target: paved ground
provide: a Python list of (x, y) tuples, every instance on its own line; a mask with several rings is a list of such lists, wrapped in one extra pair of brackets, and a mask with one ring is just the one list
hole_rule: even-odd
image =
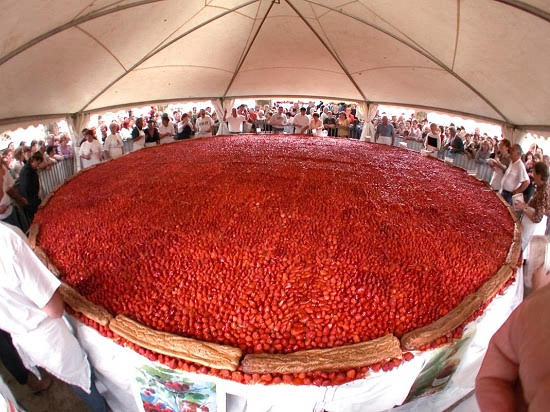
[(9, 386), (14, 396), (21, 405), (29, 412), (87, 412), (87, 408), (77, 395), (73, 393), (69, 385), (54, 378), (52, 384), (47, 391), (42, 392), (38, 394), (33, 394), (26, 385), (20, 385), (3, 366), (0, 362), (0, 374), (5, 383)]

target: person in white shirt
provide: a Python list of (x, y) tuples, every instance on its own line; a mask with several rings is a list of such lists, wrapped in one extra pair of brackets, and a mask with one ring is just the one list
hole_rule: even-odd
[(108, 154), (109, 158), (113, 159), (122, 156), (123, 152), (123, 142), (121, 137), (118, 131), (118, 123), (112, 122), (109, 127), (111, 133), (106, 139), (104, 145), (104, 149)]
[(175, 135), (175, 131), (174, 124), (171, 122), (167, 113), (163, 113), (162, 117), (161, 124), (158, 128), (159, 135), (161, 144), (167, 143), (173, 141)]
[(309, 128), (310, 129), (312, 134), (318, 136), (322, 136), (323, 127), (323, 123), (320, 119), (319, 113), (315, 112), (314, 112), (310, 121)]
[(92, 130), (87, 130), (85, 133), (86, 140), (82, 144), (80, 148), (80, 157), (82, 160), (82, 167), (87, 168), (93, 165), (100, 163), (104, 159), (103, 154), (103, 148), (101, 144), (98, 140), (94, 138)]
[(105, 401), (98, 392), (92, 379), (91, 368), (85, 353), (63, 319), (64, 305), (63, 299), (59, 290), (60, 282), (35, 255), (29, 245), (24, 234), (19, 229), (4, 223), (0, 223), (0, 247), (3, 252), (3, 257), (0, 261), (0, 328), (10, 334), (14, 345), (27, 369), (34, 371), (36, 366), (40, 366), (55, 376), (71, 385), (74, 391), (85, 401), (92, 411), (103, 412), (107, 410)]
[(292, 123), (295, 127), (295, 133), (298, 134), (304, 134), (308, 131), (310, 121), (308, 116), (306, 114), (306, 109), (307, 108), (303, 107), (300, 109), (300, 113), (295, 116)]
[(523, 193), (530, 183), (530, 180), (524, 164), (521, 159), (522, 151), (520, 144), (514, 144), (510, 151), (510, 158), (511, 162), (504, 174), (501, 181), (501, 193), (504, 199), (512, 206), (512, 197), (517, 194)]
[(271, 116), (268, 122), (272, 127), (273, 132), (281, 132), (284, 128), (287, 123), (287, 118), (285, 114), (283, 112), (283, 107), (279, 106), (276, 113)]
[(195, 123), (196, 137), (205, 137), (212, 136), (212, 127), (214, 123), (211, 117), (207, 115), (204, 109), (201, 109), (199, 113), (199, 117), (197, 118)]
[(224, 114), (224, 120), (227, 121), (228, 126), (230, 134), (231, 133), (239, 133), (243, 131), (243, 124), (246, 120), (246, 117), (242, 115), (238, 114), (236, 108), (232, 108), (230, 117), (226, 117), (226, 111)]

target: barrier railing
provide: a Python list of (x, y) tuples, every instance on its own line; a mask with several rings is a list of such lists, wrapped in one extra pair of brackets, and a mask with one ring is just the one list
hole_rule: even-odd
[[(449, 162), (458, 167), (475, 174), (478, 179), (486, 182), (490, 182), (493, 172), (493, 170), (487, 165), (486, 161), (477, 161), (463, 154), (450, 155), (447, 151), (438, 151), (438, 158)], [(423, 148), (423, 142), (414, 140), (410, 140), (404, 141), (400, 138), (396, 138), (394, 145), (397, 146), (401, 146), (401, 142), (406, 143), (407, 149), (420, 153)], [(451, 155), (453, 160), (451, 162)]]
[(74, 162), (73, 158), (67, 158), (57, 162), (49, 169), (44, 169), (39, 172), (40, 191), (40, 195), (42, 198), (48, 194), (74, 174)]
[[(40, 171), (39, 176), (41, 192), (42, 197), (46, 196), (58, 186), (75, 173), (73, 159), (70, 158), (59, 161), (53, 165), (51, 169)], [(454, 156), (452, 163), (456, 166), (473, 173), (475, 170), (477, 179), (489, 182), (493, 173), (492, 169), (484, 162), (479, 162), (474, 159), (470, 159), (465, 155), (459, 154)], [(411, 140), (404, 141), (399, 137), (395, 139), (394, 146), (404, 146), (400, 143), (406, 143), (407, 149), (420, 153), (423, 148), (423, 143), (419, 141)], [(129, 139), (124, 142), (124, 153), (129, 153), (132, 149), (132, 140)], [(442, 161), (446, 154), (441, 150), (438, 156)]]

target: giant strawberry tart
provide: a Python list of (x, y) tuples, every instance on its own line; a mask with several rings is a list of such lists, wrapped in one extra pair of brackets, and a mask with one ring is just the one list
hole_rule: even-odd
[(403, 149), (346, 140), (284, 136), (243, 136), (194, 140), (146, 149), (82, 172), (59, 188), (37, 215), (30, 238), (36, 252), (63, 281), (63, 295), (78, 317), (118, 342), (174, 367), (246, 382), (310, 384), (326, 385), (362, 377), (371, 369), (390, 368), (411, 357), (411, 350), (423, 349), (459, 335), (462, 327), (511, 279), (519, 256), (517, 225), (505, 205), (487, 186), (456, 168)]

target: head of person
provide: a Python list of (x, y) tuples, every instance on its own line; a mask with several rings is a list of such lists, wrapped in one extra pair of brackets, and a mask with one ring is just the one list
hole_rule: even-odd
[(533, 171), (533, 175), (534, 181), (537, 186), (540, 186), (548, 182), (549, 174), (549, 170), (548, 166), (545, 162), (541, 161), (534, 163)]
[(118, 124), (114, 122), (112, 122), (109, 126), (109, 127), (111, 134), (116, 134), (118, 132), (119, 128)]
[(346, 119), (347, 117), (345, 112), (343, 111), (342, 110), (339, 114), (339, 119)]
[(60, 138), (59, 142), (62, 147), (65, 147), (68, 143), (68, 138), (66, 134), (62, 134), (60, 137)]
[(431, 133), (435, 135), (435, 134), (439, 134), (439, 129), (437, 124), (433, 123), (430, 124), (430, 129)]
[(279, 114), (283, 114), (284, 109), (283, 108), (282, 106), (279, 106), (278, 109), (277, 108)]
[(173, 115), (175, 122), (177, 122), (181, 121), (181, 113), (179, 111), (175, 111), (174, 110)]
[(143, 127), (143, 118), (140, 117), (136, 119), (135, 124), (138, 129), (142, 129)]
[(164, 126), (168, 126), (168, 125), (170, 121), (169, 117), (167, 113), (163, 113), (162, 118), (162, 123)]
[(235, 118), (237, 117), (237, 110), (236, 108), (232, 108), (231, 112), (231, 116)]
[(199, 116), (199, 117), (203, 118), (201, 117), (205, 117), (206, 113), (205, 109), (200, 109)]
[(523, 152), (521, 146), (518, 144), (514, 144), (511, 149), (510, 152), (510, 159), (514, 162), (520, 159)]
[(52, 145), (46, 147), (46, 154), (50, 157), (54, 156), (55, 154), (55, 147)]
[(333, 115), (332, 111), (328, 111), (326, 114), (329, 119), (333, 117)]
[(484, 152), (489, 152), (490, 150), (490, 145), (488, 141), (487, 140), (483, 140), (481, 143), (481, 150)]
[(448, 130), (450, 137), (455, 137), (456, 133), (456, 132), (455, 128), (451, 126)]
[(382, 123), (383, 125), (387, 125), (388, 123), (388, 118), (387, 116), (383, 116), (382, 119)]
[(316, 111), (314, 114), (313, 112), (313, 117), (315, 120), (319, 120), (319, 115)]
[(184, 113), (182, 116), (181, 121), (184, 122), (184, 123), (189, 121), (189, 115), (188, 113)]
[(101, 131), (102, 136), (107, 136), (107, 130), (108, 130), (106, 125), (104, 124), (102, 124), (100, 128), (100, 133)]
[(504, 154), (509, 154), (511, 149), (511, 143), (509, 139), (503, 138), (498, 144), (498, 150)]
[(29, 160), (29, 164), (31, 168), (36, 169), (37, 169), (44, 159), (43, 154), (40, 152), (36, 152), (32, 154)]
[(24, 151), (23, 147), (18, 147), (14, 152), (14, 156), (15, 160), (20, 161), (18, 162), (23, 162), (24, 158)]
[(154, 118), (150, 118), (147, 123), (147, 127), (152, 130), (155, 128), (155, 122)]
[(94, 135), (92, 130), (87, 129), (85, 133), (84, 132), (84, 136), (88, 142), (92, 142), (94, 139)]
[(303, 117), (304, 116), (306, 112), (306, 108), (305, 107), (301, 107), (300, 109), (300, 113)]
[(39, 141), (38, 144), (38, 151), (40, 151), (43, 155), (46, 151), (46, 143), (43, 141)]

